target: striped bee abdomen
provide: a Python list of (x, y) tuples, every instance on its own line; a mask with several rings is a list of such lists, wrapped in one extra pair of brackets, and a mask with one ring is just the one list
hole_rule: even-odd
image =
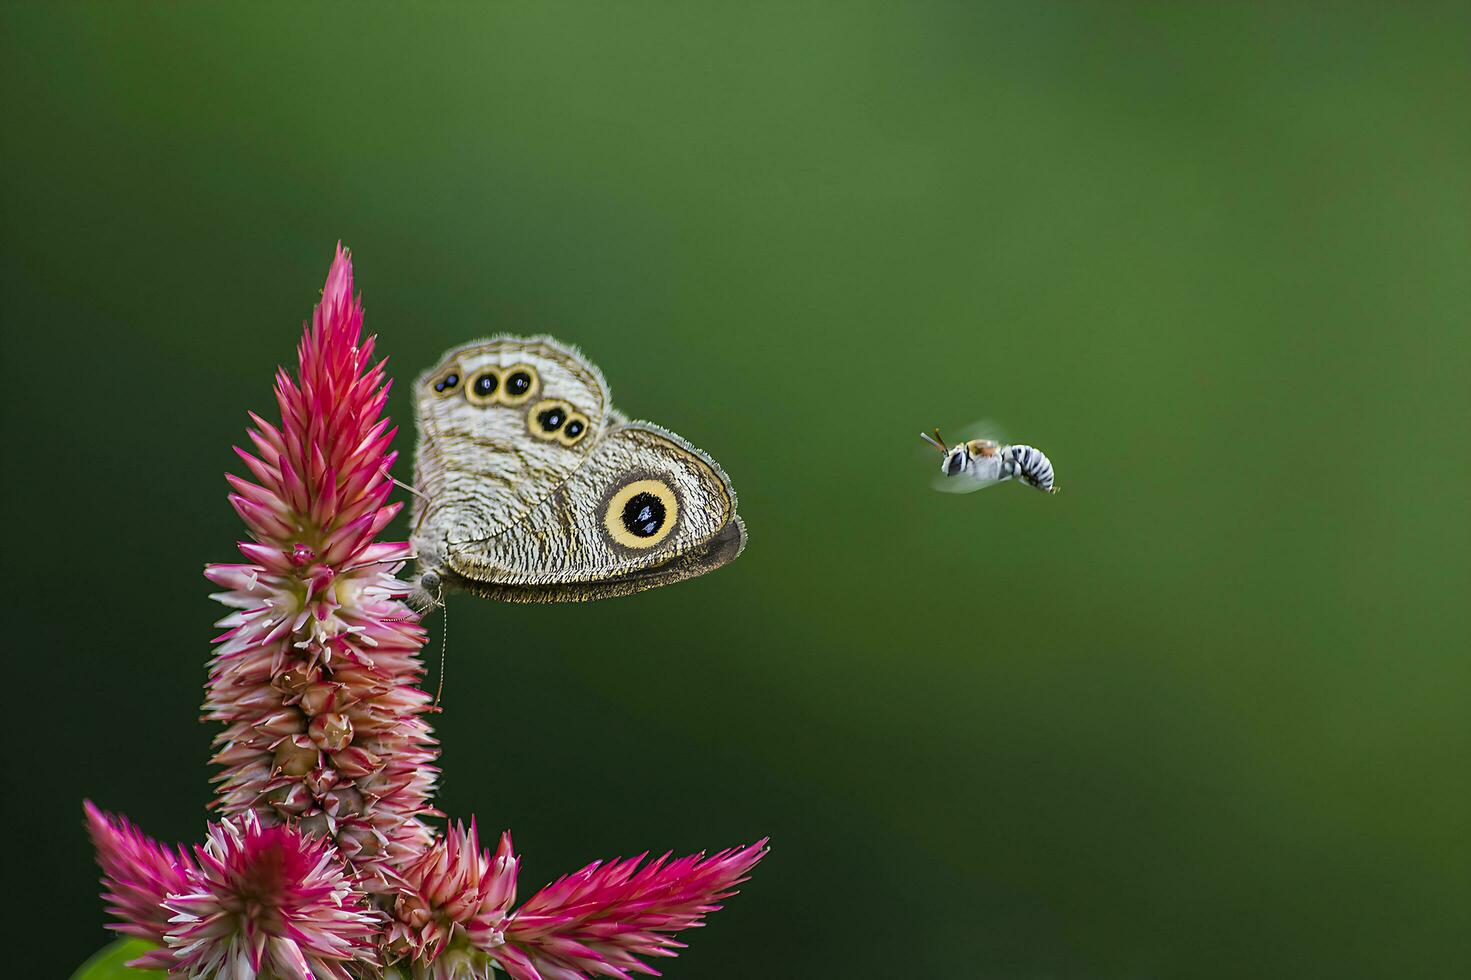
[(1007, 477), (1019, 478), (1024, 482), (1040, 490), (1047, 492), (1055, 492), (1053, 467), (1047, 456), (1039, 449), (1025, 445), (1012, 445), (1004, 448), (1003, 470)]

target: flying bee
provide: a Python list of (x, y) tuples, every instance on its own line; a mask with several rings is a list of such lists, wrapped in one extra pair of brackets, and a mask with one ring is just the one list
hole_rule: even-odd
[(935, 481), (935, 488), (950, 492), (969, 492), (1014, 479), (1048, 493), (1057, 493), (1052, 463), (1040, 449), (1025, 445), (1009, 445), (990, 438), (969, 439), (947, 447), (940, 434), (939, 428), (934, 428), (931, 434), (922, 432), (919, 436), (942, 454), (940, 470), (942, 476)]

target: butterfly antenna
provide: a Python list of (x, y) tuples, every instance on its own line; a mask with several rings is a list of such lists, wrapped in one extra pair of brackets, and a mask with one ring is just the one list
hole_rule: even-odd
[(943, 454), (949, 451), (940, 435), (939, 428), (932, 429), (933, 435), (925, 433), (920, 433), (920, 438), (936, 448)]
[(416, 488), (395, 478), (390, 474), (385, 466), (380, 469), (379, 473), (388, 479), (399, 488), (407, 492), (417, 496), (426, 501), (430, 500), (425, 494)]
[(447, 605), (444, 601), (444, 587), (441, 581), (436, 602), (441, 610), (442, 616), (442, 627), (441, 660), (437, 689), (433, 707), (437, 710), (441, 701), (447, 658), (448, 616), (447, 611)]
[(380, 564), (387, 564), (412, 560), (417, 560), (419, 556), (415, 554), (367, 562), (342, 569), (338, 574), (344, 574), (364, 568)]

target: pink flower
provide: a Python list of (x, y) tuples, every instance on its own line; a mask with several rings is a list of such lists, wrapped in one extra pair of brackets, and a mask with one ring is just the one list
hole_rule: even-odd
[(474, 822), (468, 832), (456, 825), (403, 872), (404, 883), (394, 910), (390, 949), (415, 963), (415, 976), (427, 980), (488, 980), (496, 964), (517, 980), (579, 980), (593, 975), (628, 979), (631, 973), (656, 973), (639, 956), (672, 957), (681, 945), (673, 934), (702, 924), (703, 915), (715, 910), (766, 853), (766, 841), (705, 857), (702, 853), (670, 861), (668, 854), (639, 867), (645, 856), (590, 865), (545, 887), (513, 914), (508, 914), (515, 897), (519, 859), (514, 856), (509, 834), (504, 834), (494, 855), (480, 849)]
[(682, 946), (673, 934), (702, 924), (703, 915), (718, 909), (767, 852), (765, 838), (755, 844), (724, 850), (708, 857), (698, 853), (670, 861), (668, 853), (638, 868), (644, 856), (604, 863), (596, 862), (543, 888), (514, 913), (504, 929), (505, 944), (492, 954), (515, 980), (573, 980), (589, 976), (610, 976), (630, 980), (630, 973), (659, 974), (637, 957), (641, 956), (673, 957)]
[(430, 708), (419, 653), (426, 639), (417, 616), (403, 601), (411, 588), (394, 576), (411, 555), (406, 543), (375, 541), (398, 510), (390, 501), (393, 429), (383, 415), (389, 384), (382, 364), (372, 362), (373, 339), (362, 339), (362, 303), (352, 295), (351, 262), (339, 245), (322, 297), (299, 347), (297, 379), (277, 372), (278, 426), (252, 414), (254, 453), (237, 450), (252, 479), (229, 475), (232, 502), (251, 537), (238, 545), (246, 563), (206, 566), (206, 577), (224, 590), (214, 597), (230, 608), (209, 669), (204, 717), (226, 726), (215, 739), (219, 789), (215, 805), (227, 815), (193, 856), (158, 845), (124, 821), (85, 805), (110, 912), (122, 921), (114, 929), (164, 945), (136, 962), (192, 977), (330, 980), (409, 973), (418, 980), (487, 980), (498, 967), (517, 980), (559, 980), (656, 972), (639, 957), (675, 956), (676, 933), (699, 925), (765, 855), (765, 842), (712, 855), (596, 863), (554, 882), (513, 913), (519, 863), (507, 833), (493, 854), (481, 848), (475, 822), (434, 835), (428, 825), (438, 747), (422, 717)]
[(488, 976), (494, 963), (484, 954), (504, 943), (503, 928), (515, 895), (518, 859), (514, 856), (509, 833), (502, 835), (495, 855), (480, 848), (477, 829), (473, 820), (467, 833), (462, 824), (453, 825), (401, 873), (404, 883), (394, 907), (395, 919), (389, 934), (389, 949), (421, 966), (419, 975), (444, 980), (466, 976)]
[[(85, 800), (84, 805), (89, 832), (103, 873), (104, 898), (108, 905), (108, 912), (122, 921), (108, 928), (162, 945), (170, 928), (170, 913), (163, 905), (166, 896), (184, 891), (190, 873), (198, 870), (183, 849), (175, 850), (162, 845), (145, 835), (124, 818), (109, 815)], [(161, 969), (172, 966), (172, 954), (166, 950), (153, 950), (131, 964), (142, 968)]]
[(382, 916), (367, 909), (334, 849), (328, 843), (286, 826), (264, 827), (252, 812), (211, 826), (205, 846), (195, 848), (197, 867), (190, 869), (186, 888), (164, 900), (165, 908), (174, 913), (167, 938), (175, 973), (213, 980), (253, 980), (258, 976), (295, 980), (350, 980), (347, 964), (375, 966), (376, 933)]
[(381, 363), (372, 364), (373, 338), (362, 339), (362, 302), (352, 296), (351, 259), (339, 246), (322, 297), (298, 350), (298, 379), (278, 371), (275, 388), (282, 421), (278, 427), (253, 414), (252, 453), (236, 449), (254, 481), (230, 475), (231, 501), (252, 536), (238, 546), (249, 564), (208, 565), (205, 575), (226, 590), (215, 597), (234, 611), (219, 623), (226, 628), (210, 667), (205, 717), (226, 723), (213, 760), (222, 767), (218, 804), (227, 815), (256, 811), (266, 822), (292, 820), (310, 832), (327, 834), (375, 891), (390, 890), (394, 866), (413, 858), (432, 838), (421, 818), (435, 813), (428, 804), (435, 776), (435, 744), (423, 719), (429, 698), (417, 687), (423, 671), (417, 655), (425, 639), (416, 614), (401, 601), (409, 589), (393, 576), (411, 556), (407, 543), (374, 541), (400, 507), (387, 501), (393, 485), (387, 474), (397, 455), (388, 449), (395, 432), (383, 414), (389, 386)]

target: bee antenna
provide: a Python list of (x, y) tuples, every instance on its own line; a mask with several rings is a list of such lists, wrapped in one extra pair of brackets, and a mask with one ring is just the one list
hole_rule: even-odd
[(949, 452), (940, 434), (938, 427), (932, 429), (933, 435), (925, 433), (919, 433), (922, 439), (936, 448), (943, 454)]

